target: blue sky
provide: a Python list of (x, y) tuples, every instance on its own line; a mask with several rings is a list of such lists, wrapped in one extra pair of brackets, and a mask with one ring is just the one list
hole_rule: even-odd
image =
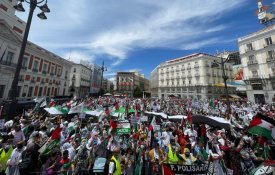
[[(39, 11), (37, 8), (34, 15), (29, 36), (29, 40), (67, 59), (77, 62), (84, 60), (100, 64), (104, 60), (109, 70), (104, 75), (111, 80), (117, 71), (128, 71), (137, 70), (145, 74), (149, 79), (151, 70), (164, 61), (197, 52), (202, 52), (213, 54), (217, 51), (230, 50), (238, 50), (237, 42), (237, 38), (253, 32), (264, 27), (259, 23), (254, 13), (257, 8), (257, 0), (175, 0), (171, 1), (165, 0), (105, 0), (101, 1), (95, 0), (48, 0), (48, 5), (52, 12), (47, 14), (48, 20), (42, 21), (35, 16)], [(27, 19), (27, 12), (23, 13), (17, 13), (18, 16), (25, 20)], [(264, 0), (263, 4), (270, 4), (274, 1), (268, 0)], [(24, 3), (26, 10), (28, 5)]]

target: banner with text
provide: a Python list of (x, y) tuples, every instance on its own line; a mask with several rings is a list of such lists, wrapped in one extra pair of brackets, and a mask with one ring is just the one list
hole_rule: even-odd
[(164, 175), (168, 175), (191, 174), (206, 174), (208, 171), (208, 164), (196, 165), (185, 165), (167, 164), (162, 164), (162, 174)]

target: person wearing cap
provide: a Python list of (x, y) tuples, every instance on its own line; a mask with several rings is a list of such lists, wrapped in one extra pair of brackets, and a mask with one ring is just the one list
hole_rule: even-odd
[(113, 154), (109, 163), (109, 169), (108, 171), (109, 175), (121, 175), (122, 170), (121, 169), (121, 165), (119, 159), (120, 149), (121, 148), (117, 147), (113, 150)]

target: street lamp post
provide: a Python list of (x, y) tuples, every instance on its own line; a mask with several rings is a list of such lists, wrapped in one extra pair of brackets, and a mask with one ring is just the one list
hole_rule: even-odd
[(100, 96), (102, 96), (103, 88), (103, 77), (104, 71), (107, 71), (107, 67), (104, 66), (104, 60), (102, 63), (101, 69), (100, 67), (101, 71), (101, 78), (100, 91)]
[(230, 109), (230, 104), (228, 90), (227, 83), (228, 77), (225, 72), (225, 63), (229, 60), (230, 54), (226, 53), (225, 52), (221, 58), (220, 56), (221, 62), (213, 61), (216, 63), (221, 65), (222, 66), (223, 78), (225, 89), (226, 100), (227, 110), (228, 115), (229, 115)]
[[(19, 0), (19, 3), (13, 7), (18, 11), (22, 12), (26, 11), (25, 10), (22, 4), (22, 2), (25, 2), (29, 4), (30, 6), (30, 8), (26, 25), (25, 31), (24, 33), (20, 51), (18, 60), (15, 72), (14, 77), (9, 95), (9, 100), (10, 98), (11, 102), (9, 109), (9, 113), (10, 115), (15, 114), (12, 112), (16, 110), (12, 109), (10, 108), (12, 107), (16, 107), (17, 101), (16, 102), (17, 93), (18, 83), (20, 72), (22, 65), (22, 63), (24, 56), (26, 46), (29, 32), (33, 15), (35, 8), (38, 7), (40, 8), (42, 12), (37, 15), (40, 19), (47, 19), (47, 18), (44, 13), (46, 13), (50, 12), (50, 10), (47, 5), (47, 0)], [(43, 3), (44, 2), (45, 2), (44, 5), (40, 6), (39, 4)]]

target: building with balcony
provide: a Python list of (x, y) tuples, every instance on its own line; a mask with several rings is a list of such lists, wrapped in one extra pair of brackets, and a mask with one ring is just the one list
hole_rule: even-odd
[(244, 80), (246, 84), (247, 94), (248, 100), (259, 103), (270, 103), (275, 101), (275, 25), (272, 25), (263, 29), (238, 39), (239, 50), (241, 58), (242, 66), (243, 66)]
[(70, 91), (71, 95), (75, 96), (78, 98), (82, 98), (88, 96), (90, 93), (90, 89), (92, 77), (92, 71), (91, 67), (86, 66), (81, 64), (78, 64), (74, 63), (71, 68), (70, 75)]
[[(165, 98), (170, 96), (187, 97), (195, 97), (199, 99), (218, 98), (224, 94), (224, 87), (220, 86), (217, 86), (217, 84), (223, 83), (223, 75), (221, 65), (217, 64), (220, 60), (220, 58), (210, 55), (202, 53), (197, 53), (190, 55), (167, 61), (157, 66), (151, 73), (151, 93), (152, 97)], [(229, 63), (225, 63), (225, 73), (228, 78), (228, 82), (232, 81), (232, 65)], [(229, 94), (234, 94), (236, 89), (232, 87), (228, 87)]]
[[(18, 100), (28, 100), (32, 99), (36, 97), (45, 96), (51, 97), (58, 96), (64, 96), (69, 95), (69, 76), (72, 64), (72, 63), (41, 47), (33, 43), (28, 42), (26, 48), (19, 79), (18, 88)], [(4, 20), (0, 19), (0, 43), (2, 43), (0, 50), (0, 101), (7, 99), (9, 94), (18, 59), (21, 46), (22, 38), (18, 33), (14, 31), (8, 23)]]
[(133, 97), (134, 91), (137, 88), (144, 92), (149, 92), (149, 85), (150, 81), (147, 79), (146, 79), (144, 75), (139, 73), (140, 72), (117, 72), (116, 77), (116, 94), (121, 95), (130, 96), (128, 97)]

